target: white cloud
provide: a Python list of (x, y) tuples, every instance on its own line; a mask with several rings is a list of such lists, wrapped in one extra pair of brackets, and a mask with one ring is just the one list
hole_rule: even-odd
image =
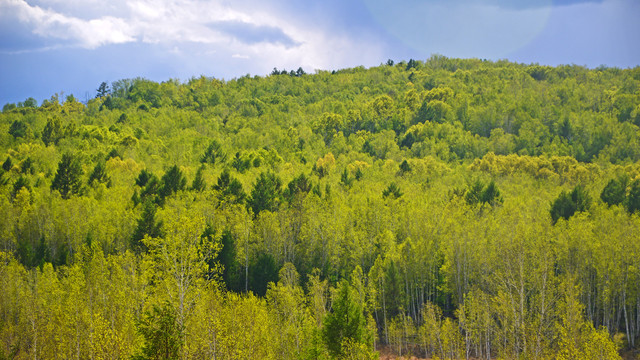
[(90, 20), (85, 20), (62, 14), (50, 9), (44, 9), (38, 6), (32, 6), (21, 0), (6, 0), (1, 3), (0, 8), (14, 14), (22, 22), (32, 26), (32, 33), (47, 38), (52, 38), (74, 42), (86, 48), (94, 48), (105, 44), (122, 43), (135, 41), (130, 27), (124, 20), (108, 16)]
[(222, 1), (188, 0), (115, 0), (108, 2), (106, 13), (96, 13), (96, 9), (103, 3), (92, 0), (85, 1), (37, 0), (31, 4), (24, 0), (0, 0), (0, 10), (11, 14), (30, 27), (32, 33), (54, 42), (48, 47), (64, 45), (92, 49), (105, 45), (139, 42), (163, 46), (167, 53), (178, 55), (183, 44), (201, 44), (203, 54), (227, 54), (230, 58), (246, 60), (251, 67), (250, 71), (270, 70), (274, 66), (293, 68), (301, 66), (307, 70), (351, 66), (368, 62), (367, 57), (379, 58), (382, 46), (374, 38), (363, 42), (363, 35), (354, 36), (321, 26), (307, 23), (299, 17), (294, 18), (281, 9)]

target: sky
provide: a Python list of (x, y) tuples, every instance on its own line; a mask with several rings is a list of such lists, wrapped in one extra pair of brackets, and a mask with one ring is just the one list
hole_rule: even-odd
[(156, 81), (175, 79), (185, 81), (202, 75), (227, 80), (246, 75), (268, 75), (273, 68), (292, 70), (301, 67), (308, 73), (359, 66), (377, 66), (389, 59), (396, 61), (413, 59), (424, 60), (435, 54), (458, 58), (505, 59), (521, 63), (537, 63), (546, 65), (575, 64), (592, 68), (603, 65), (628, 69), (640, 65), (640, 1), (636, 0), (108, 0), (0, 0), (0, 105), (33, 97), (40, 102), (56, 94), (64, 96), (71, 94), (82, 101), (94, 97), (101, 82), (110, 83), (120, 79), (142, 77)]

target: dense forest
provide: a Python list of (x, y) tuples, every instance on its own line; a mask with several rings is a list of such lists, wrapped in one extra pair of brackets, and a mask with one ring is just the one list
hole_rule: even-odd
[(204, 77), (158, 83), (140, 78), (99, 84), (95, 98), (82, 103), (72, 95), (57, 94), (39, 104), (34, 98), (2, 107), (0, 127), (0, 359), (374, 359), (380, 350), (402, 356), (455, 359), (614, 359), (636, 351), (640, 338), (640, 69), (546, 66), (433, 56), (426, 61), (388, 62), (377, 67), (314, 72), (277, 70), (266, 76), (247, 76), (227, 81)]

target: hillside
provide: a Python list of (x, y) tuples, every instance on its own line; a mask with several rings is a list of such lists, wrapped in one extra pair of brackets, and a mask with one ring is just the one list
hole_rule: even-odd
[(72, 97), (58, 94), (38, 105), (34, 99), (5, 105), (0, 116), (0, 328), (0, 358), (362, 358), (376, 357), (374, 350), (384, 346), (399, 355), (448, 358), (615, 358), (618, 352), (637, 348), (640, 332), (640, 69), (553, 67), (432, 56), (429, 60), (311, 73), (275, 69), (270, 76), (248, 76), (227, 81), (204, 77), (159, 83), (143, 79), (126, 79), (99, 86), (96, 97), (85, 104)]

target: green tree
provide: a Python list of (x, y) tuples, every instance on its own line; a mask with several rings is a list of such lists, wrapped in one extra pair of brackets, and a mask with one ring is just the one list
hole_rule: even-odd
[(28, 129), (27, 125), (24, 121), (20, 120), (15, 120), (11, 125), (8, 132), (11, 135), (16, 139), (18, 138), (22, 138), (26, 137)]
[(194, 179), (191, 186), (191, 190), (198, 191), (202, 191), (206, 189), (206, 184), (203, 176), (204, 166), (200, 166), (197, 171)]
[(398, 185), (394, 182), (393, 182), (389, 184), (389, 186), (384, 190), (383, 191), (383, 196), (384, 198), (391, 197), (396, 199), (402, 196), (403, 194)]
[(88, 182), (90, 186), (94, 185), (96, 183), (106, 183), (108, 186), (110, 183), (110, 178), (106, 172), (106, 165), (104, 161), (99, 161), (94, 168), (91, 174), (90, 174)]
[(200, 161), (203, 163), (208, 163), (212, 165), (216, 165), (216, 163), (223, 163), (226, 159), (226, 155), (222, 149), (221, 145), (217, 140), (213, 140), (209, 145), (202, 156)]
[(635, 213), (636, 211), (640, 210), (640, 180), (637, 179), (633, 181), (630, 187), (629, 193), (627, 199), (626, 198), (627, 211), (631, 214)]
[(186, 185), (186, 179), (177, 165), (174, 165), (165, 173), (161, 179), (162, 184), (158, 192), (159, 197), (160, 201), (164, 201), (165, 198), (177, 192), (185, 189)]
[(582, 212), (588, 210), (591, 200), (589, 195), (581, 185), (577, 185), (572, 191), (568, 193), (563, 190), (558, 197), (552, 204), (550, 213), (554, 225), (561, 217), (567, 220), (577, 212)]
[(625, 201), (626, 195), (626, 190), (628, 182), (628, 177), (621, 177), (616, 179), (611, 179), (607, 184), (602, 191), (600, 195), (601, 200), (609, 206), (621, 204)]
[(239, 180), (234, 177), (232, 177), (226, 168), (220, 175), (217, 181), (217, 183), (213, 185), (213, 190), (218, 191), (218, 198), (221, 203), (225, 203), (236, 204), (241, 203), (246, 199), (246, 194), (243, 189), (243, 187)]
[(251, 194), (248, 200), (248, 205), (251, 210), (256, 218), (260, 212), (265, 210), (273, 212), (278, 209), (281, 195), (281, 180), (275, 173), (269, 172), (262, 172), (259, 176), (251, 192)]
[(43, 141), (47, 147), (51, 144), (57, 145), (58, 141), (63, 137), (63, 131), (62, 126), (60, 120), (56, 117), (52, 118), (54, 119), (49, 119), (43, 130), (41, 137), (42, 141)]
[(68, 199), (70, 196), (80, 194), (82, 187), (81, 177), (83, 173), (81, 165), (78, 159), (69, 153), (64, 153), (61, 160), (59, 163), (57, 171), (50, 189), (59, 191), (63, 199)]
[(133, 234), (131, 241), (131, 248), (137, 253), (142, 253), (148, 250), (146, 246), (142, 241), (146, 235), (147, 236), (154, 238), (163, 236), (162, 227), (162, 222), (156, 220), (156, 213), (157, 209), (155, 204), (151, 200), (147, 199), (143, 204), (142, 215), (138, 221), (137, 226)]
[(322, 330), (322, 337), (327, 348), (332, 356), (337, 357), (344, 355), (342, 345), (346, 342), (365, 343), (366, 339), (366, 323), (362, 308), (359, 304), (356, 293), (345, 279), (340, 282), (336, 297), (333, 301), (330, 312), (324, 318)]
[(102, 98), (109, 95), (110, 93), (109, 85), (105, 82), (102, 82), (96, 91), (96, 98)]
[(8, 156), (4, 163), (2, 165), (2, 169), (5, 171), (10, 171), (13, 166), (13, 164), (12, 160), (10, 156)]
[(176, 311), (170, 303), (166, 302), (161, 306), (154, 304), (151, 310), (144, 313), (143, 317), (137, 324), (137, 329), (144, 339), (144, 343), (141, 354), (133, 357), (137, 360), (160, 360), (179, 359), (183, 343), (183, 337), (184, 327), (178, 323)]

